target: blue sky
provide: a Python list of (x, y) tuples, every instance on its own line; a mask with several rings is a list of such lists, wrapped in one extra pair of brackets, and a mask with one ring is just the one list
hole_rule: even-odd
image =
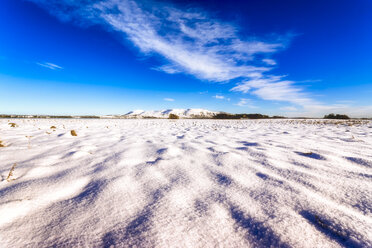
[(236, 113), (259, 113), (290, 116), (321, 116), (328, 112), (345, 113), (354, 116), (372, 117), (372, 17), (372, 2), (368, 0), (351, 1), (341, 0), (310, 1), (305, 0), (205, 1), (190, 1), (76, 0), (1, 0), (0, 8), (0, 113), (25, 114), (123, 114), (134, 109), (157, 110), (171, 108), (199, 108)]

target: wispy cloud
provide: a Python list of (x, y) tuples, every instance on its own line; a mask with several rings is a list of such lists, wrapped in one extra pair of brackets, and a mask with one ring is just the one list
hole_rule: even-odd
[(171, 98), (166, 98), (162, 99), (165, 101), (172, 102), (176, 100), (172, 98)]
[(296, 107), (292, 106), (287, 106), (279, 108), (284, 111), (297, 111), (298, 109)]
[(222, 95), (216, 95), (212, 97), (215, 97), (213, 98), (220, 99), (224, 99), (226, 98)]
[(263, 59), (262, 61), (267, 64), (270, 65), (276, 65), (277, 64), (275, 60), (271, 59)]
[[(156, 55), (162, 58), (163, 64), (159, 64), (156, 69), (170, 74), (179, 73), (186, 73), (199, 79), (214, 82), (228, 82), (232, 80), (240, 80), (239, 84), (231, 90), (246, 93), (250, 93), (267, 100), (287, 101), (303, 105), (311, 101), (294, 82), (283, 80), (276, 76), (267, 75), (276, 63), (270, 55), (285, 48), (291, 37), (285, 35), (271, 40), (258, 38), (254, 35), (245, 34), (243, 38), (237, 25), (219, 20), (204, 10), (195, 8), (182, 10), (171, 4), (162, 1), (106, 0), (82, 1), (60, 0), (30, 0), (40, 5), (64, 21), (72, 21), (76, 23), (85, 25), (94, 24), (100, 24), (110, 31), (114, 30), (127, 39), (145, 55)], [(258, 58), (260, 54), (266, 57), (262, 60)]]
[(64, 68), (60, 66), (52, 63), (46, 62), (36, 62), (37, 65), (53, 70), (60, 70)]
[(67, 0), (55, 1), (45, 0), (30, 0), (44, 7), (53, 14), (65, 21), (73, 21), (79, 23), (101, 24), (110, 30), (116, 30), (128, 39), (142, 52), (146, 54), (156, 54), (166, 59), (166, 63), (156, 68), (167, 73), (185, 73), (190, 74), (200, 79), (217, 82), (221, 82), (242, 77), (246, 78), (252, 75), (270, 70), (270, 68), (255, 65), (255, 55), (260, 54), (269, 55), (285, 47), (287, 41), (282, 37), (269, 41), (256, 39), (253, 35), (244, 39), (239, 37), (239, 29), (234, 25), (217, 20), (210, 16), (206, 11), (194, 9), (180, 10), (168, 3), (146, 1), (118, 0), (75, 1)]
[(242, 107), (254, 108), (258, 108), (258, 107), (251, 103), (253, 102), (249, 99), (245, 98), (241, 98), (239, 102), (236, 104), (235, 105)]
[(326, 114), (332, 113), (345, 114), (346, 114), (352, 117), (366, 117), (371, 118), (372, 116), (372, 105), (366, 106), (360, 106), (348, 104), (333, 104), (329, 105), (321, 104), (316, 104), (312, 105), (307, 105), (303, 107), (303, 109), (289, 113), (288, 114), (288, 115), (293, 116), (303, 116), (312, 117), (316, 116), (318, 117), (322, 117)]
[(296, 87), (294, 81), (287, 80), (283, 80), (283, 76), (265, 76), (259, 75), (254, 78), (240, 83), (230, 90), (240, 92), (247, 93), (249, 92), (261, 98), (266, 100), (283, 101), (291, 102), (302, 106), (315, 104), (316, 102), (314, 101), (304, 93), (302, 91), (299, 87)]
[(252, 74), (266, 72), (268, 68), (254, 65), (253, 61), (256, 54), (263, 53), (272, 53), (285, 46), (280, 41), (267, 42), (251, 39), (245, 40), (239, 39), (237, 27), (221, 22), (210, 17), (206, 12), (189, 10), (183, 11), (170, 6), (166, 6), (159, 3), (152, 3), (152, 7), (128, 0), (121, 1), (115, 0), (105, 0), (88, 7), (98, 12), (99, 21), (111, 28), (124, 34), (137, 47), (145, 54), (157, 54), (166, 59), (167, 63), (157, 68), (167, 73), (186, 73), (203, 80), (218, 82), (228, 81), (240, 77), (246, 77)]
[(217, 95), (211, 97), (221, 100), (223, 100), (230, 101), (231, 99), (220, 94), (215, 94)]

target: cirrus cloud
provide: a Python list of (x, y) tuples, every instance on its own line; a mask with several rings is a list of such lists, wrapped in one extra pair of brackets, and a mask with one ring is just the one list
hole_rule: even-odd
[(242, 77), (245, 78), (270, 70), (268, 67), (256, 65), (254, 57), (258, 54), (270, 54), (286, 47), (286, 41), (281, 37), (275, 40), (268, 41), (256, 39), (253, 35), (244, 39), (239, 37), (239, 29), (233, 24), (223, 22), (210, 16), (206, 11), (195, 9), (180, 10), (168, 3), (149, 1), (115, 0), (76, 1), (66, 0), (29, 0), (38, 4), (64, 21), (72, 21), (83, 25), (96, 24), (102, 25), (107, 29), (119, 32), (144, 54), (159, 55), (164, 59), (165, 63), (156, 68), (167, 73), (186, 73), (194, 76), (199, 79), (216, 82), (223, 82)]
[(43, 67), (53, 70), (60, 70), (64, 68), (60, 66), (52, 63), (46, 62), (36, 62), (36, 64), (42, 67)]
[(220, 99), (224, 99), (226, 98), (222, 95), (216, 95), (212, 97), (215, 97), (213, 98)]
[(283, 76), (265, 76), (259, 75), (249, 80), (245, 81), (238, 84), (238, 85), (231, 89), (231, 91), (234, 91), (246, 93), (250, 92), (250, 93), (259, 97), (265, 100), (281, 101), (285, 101), (289, 102), (303, 106), (310, 105), (314, 105), (316, 102), (307, 96), (300, 88), (295, 86), (295, 82), (288, 80), (283, 80)]
[[(231, 80), (240, 81), (231, 91), (250, 93), (266, 100), (287, 101), (298, 104), (304, 104), (311, 103), (310, 98), (303, 93), (303, 89), (296, 87), (294, 81), (279, 80), (277, 76), (267, 75), (276, 62), (270, 58), (270, 55), (285, 48), (291, 37), (284, 35), (271, 40), (261, 39), (247, 33), (243, 38), (239, 29), (236, 25), (215, 18), (205, 10), (195, 8), (182, 10), (174, 5), (160, 1), (110, 0), (75, 1), (67, 0), (28, 0), (38, 4), (63, 21), (71, 21), (80, 25), (102, 25), (105, 29), (119, 33), (143, 54), (160, 58), (162, 63), (154, 68), (169, 74), (184, 73), (205, 81), (216, 82), (230, 82)], [(264, 55), (265, 59), (260, 59), (259, 55)]]

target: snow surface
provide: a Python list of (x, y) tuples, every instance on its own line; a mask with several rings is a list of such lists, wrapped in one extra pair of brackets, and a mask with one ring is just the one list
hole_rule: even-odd
[[(5, 147), (0, 147), (0, 247), (346, 247), (372, 247), (372, 123), (352, 124), (348, 122), (313, 120), (130, 120), (57, 119), (0, 119), (0, 139)], [(16, 163), (13, 174), (7, 181), (10, 169)], [(9, 122), (15, 122), (19, 127), (10, 127)], [(71, 136), (70, 130), (75, 130), (78, 136)]]

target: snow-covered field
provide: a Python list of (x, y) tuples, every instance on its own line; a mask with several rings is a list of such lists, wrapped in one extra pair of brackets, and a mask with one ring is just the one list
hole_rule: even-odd
[[(0, 247), (271, 247), (372, 247), (372, 122), (350, 124), (346, 122), (314, 120), (175, 120), (114, 120), (52, 119), (1, 119), (0, 124), (0, 204)], [(11, 127), (8, 122), (17, 123), (17, 127)], [(78, 136), (72, 136), (70, 130), (75, 130)]]

